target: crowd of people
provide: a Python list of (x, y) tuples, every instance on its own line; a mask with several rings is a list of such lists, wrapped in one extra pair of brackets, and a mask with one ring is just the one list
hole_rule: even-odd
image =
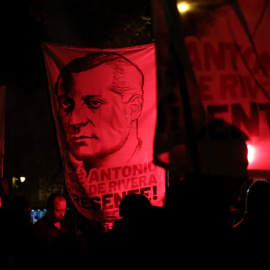
[(270, 182), (264, 179), (250, 181), (245, 187), (244, 210), (239, 212), (235, 211), (231, 204), (231, 185), (227, 184), (228, 179), (217, 179), (209, 175), (207, 177), (200, 175), (200, 180), (194, 175), (189, 175), (183, 179), (176, 178), (171, 180), (167, 192), (167, 203), (162, 207), (153, 206), (147, 197), (141, 194), (130, 194), (123, 197), (119, 205), (119, 212), (120, 218), (116, 220), (111, 229), (107, 231), (82, 216), (74, 209), (65, 195), (58, 193), (51, 193), (47, 200), (47, 213), (34, 224), (31, 220), (31, 205), (27, 197), (22, 194), (1, 194), (2, 201), (0, 217), (1, 225), (0, 264), (2, 269), (47, 269), (51, 267), (61, 268), (72, 267), (76, 268), (88, 265), (97, 264), (101, 267), (109, 267), (116, 264), (120, 267), (124, 266), (145, 267), (159, 267), (163, 265), (170, 269), (176, 266), (187, 265), (191, 268), (199, 266), (217, 267), (222, 266), (244, 266), (253, 262), (259, 263), (265, 261), (269, 250), (270, 222)]

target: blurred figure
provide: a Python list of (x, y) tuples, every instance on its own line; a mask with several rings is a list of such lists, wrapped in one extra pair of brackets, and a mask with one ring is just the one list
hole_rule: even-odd
[[(258, 258), (263, 259), (266, 254), (269, 254), (270, 248), (269, 244), (270, 238), (270, 182), (266, 180), (256, 180), (250, 185), (247, 193), (246, 202), (246, 211), (243, 216), (241, 220), (233, 226), (233, 233), (236, 244), (243, 259), (243, 261), (247, 259), (250, 263), (250, 257), (252, 257), (257, 260)], [(252, 252), (252, 256), (251, 256), (250, 252)]]
[(208, 267), (215, 265), (216, 261), (221, 261), (229, 265), (237, 258), (234, 244), (232, 240), (232, 224), (234, 218), (232, 214), (238, 204), (242, 187), (248, 181), (247, 167), (248, 163), (247, 158), (247, 146), (246, 144), (247, 136), (235, 127), (218, 118), (206, 124), (197, 134), (200, 156), (201, 172), (188, 172), (183, 175), (171, 176), (167, 190), (166, 197), (166, 209), (168, 225), (168, 247), (170, 260), (177, 264), (181, 262), (189, 263), (190, 268), (204, 265)]
[(0, 261), (1, 269), (32, 269), (36, 268), (35, 261), (36, 255), (36, 251), (35, 240), (32, 228), (31, 217), (31, 207), (30, 203), (28, 199), (24, 194), (19, 193), (17, 194), (8, 194), (3, 197), (2, 206), (1, 216), (0, 231)]
[(163, 234), (165, 233), (163, 225), (164, 220), (162, 214), (164, 208), (152, 206), (151, 202), (145, 195), (139, 194), (129, 194), (123, 197), (119, 205), (119, 212), (120, 218), (116, 220), (112, 228), (108, 233), (110, 242), (108, 243), (114, 245), (113, 256), (121, 256), (121, 261), (127, 264), (123, 265), (129, 265), (132, 261), (132, 266), (145, 267), (147, 266), (155, 268), (159, 265), (160, 260), (164, 258)]
[(47, 211), (45, 215), (39, 220), (33, 224), (33, 228), (34, 232), (37, 242), (37, 246), (38, 250), (44, 261), (44, 256), (47, 256), (44, 265), (45, 267), (54, 266), (69, 266), (76, 261), (78, 255), (80, 255), (80, 248), (77, 239), (76, 229), (74, 225), (73, 221), (69, 214), (66, 213), (67, 207), (67, 201), (63, 194), (56, 193), (52, 193), (47, 200)]
[(131, 194), (124, 196), (119, 205), (119, 214), (121, 218), (115, 221), (111, 231), (117, 233), (124, 235), (129, 234), (141, 234), (149, 229), (146, 227), (150, 224), (148, 224), (151, 208), (151, 204), (147, 197), (141, 194)]
[(40, 221), (39, 221), (34, 224), (34, 228), (39, 229), (40, 229), (40, 232), (42, 228), (44, 229), (43, 235), (45, 234), (44, 233), (48, 233), (48, 230), (45, 230), (45, 226), (52, 225), (56, 228), (61, 231), (61, 223), (66, 213), (67, 202), (64, 196), (55, 192), (48, 197), (47, 202), (47, 207), (48, 211), (43, 217)]

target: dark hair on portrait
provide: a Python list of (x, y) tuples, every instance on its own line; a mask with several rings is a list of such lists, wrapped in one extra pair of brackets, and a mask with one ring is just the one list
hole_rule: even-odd
[[(137, 96), (143, 96), (144, 76), (142, 72), (138, 66), (131, 61), (125, 57), (115, 52), (101, 51), (95, 51), (90, 53), (83, 57), (76, 58), (70, 61), (61, 71), (55, 84), (55, 91), (56, 95), (60, 86), (65, 92), (69, 92), (72, 88), (74, 84), (74, 79), (71, 73), (78, 73), (92, 69), (97, 67), (103, 64), (110, 66), (113, 70), (113, 79), (112, 84), (110, 90), (122, 96), (123, 102), (129, 102), (132, 97)], [(132, 75), (136, 77), (136, 82), (138, 82), (138, 85), (130, 84), (129, 85), (125, 84), (125, 78), (126, 74)]]

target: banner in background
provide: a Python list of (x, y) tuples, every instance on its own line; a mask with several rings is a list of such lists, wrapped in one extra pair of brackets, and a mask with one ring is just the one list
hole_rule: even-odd
[(65, 177), (66, 185), (69, 195), (78, 211), (88, 218), (102, 222), (118, 216), (118, 207), (121, 199), (127, 194), (138, 193), (146, 195), (154, 206), (163, 206), (165, 195), (165, 169), (153, 164), (153, 145), (157, 118), (156, 75), (155, 48), (153, 44), (117, 49), (104, 49), (68, 47), (54, 44), (42, 43), (43, 52), (45, 63), (52, 107), (62, 159), (65, 170)]
[[(246, 141), (249, 151), (249, 158), (248, 171), (251, 176), (257, 176), (270, 177), (270, 166), (268, 160), (270, 149), (270, 88), (270, 42), (269, 29), (270, 21), (268, 1), (234, 1), (229, 4), (224, 1), (186, 1), (190, 4), (188, 12), (180, 14), (177, 8), (177, 1), (162, 1), (153, 1), (154, 26), (157, 43), (157, 68), (161, 78), (158, 84), (159, 95), (164, 97), (159, 102), (159, 107), (163, 107), (163, 118), (158, 120), (157, 128), (155, 155), (160, 161), (163, 157), (164, 163), (178, 173), (194, 170), (194, 160), (189, 158), (197, 155), (199, 168), (204, 173), (241, 175), (240, 167), (244, 169), (244, 162), (239, 153), (244, 153), (243, 147), (236, 148), (241, 140)], [(192, 116), (194, 131), (197, 137), (197, 149), (187, 150), (188, 138), (186, 131), (188, 123), (184, 117), (182, 92), (179, 81), (181, 71), (177, 65), (177, 60), (173, 62), (175, 66), (169, 64), (173, 56), (183, 64), (185, 76)], [(177, 125), (168, 124), (162, 128), (162, 119), (168, 119), (174, 121)], [(177, 98), (169, 99), (169, 94)], [(199, 107), (200, 102), (204, 110)], [(169, 155), (165, 156), (166, 150)], [(161, 144), (164, 149), (160, 149)]]
[(5, 117), (6, 99), (6, 86), (1, 86), (0, 89), (0, 110), (1, 108), (0, 117), (0, 177), (3, 178), (4, 170), (4, 155), (5, 137)]

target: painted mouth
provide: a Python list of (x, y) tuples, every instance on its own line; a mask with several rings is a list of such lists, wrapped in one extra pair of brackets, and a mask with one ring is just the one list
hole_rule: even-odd
[(98, 137), (94, 135), (90, 136), (75, 136), (71, 137), (70, 142), (73, 143), (79, 143), (85, 141), (85, 140), (98, 139)]

